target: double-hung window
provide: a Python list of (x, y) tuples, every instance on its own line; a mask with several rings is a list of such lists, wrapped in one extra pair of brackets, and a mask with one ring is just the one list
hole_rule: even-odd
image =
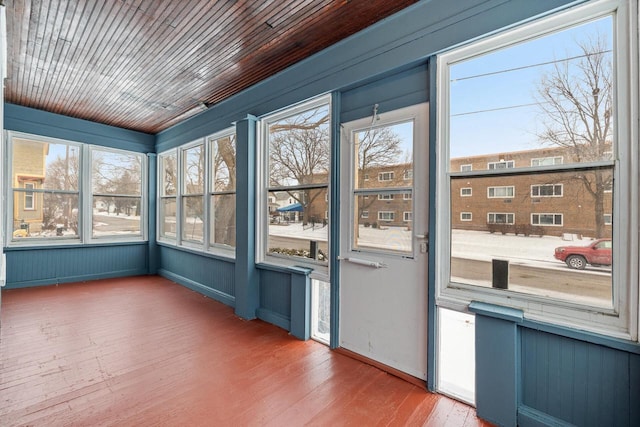
[(115, 238), (135, 236), (141, 236), (143, 232), (143, 179), (146, 165), (145, 158), (142, 154), (104, 148), (92, 147), (91, 152), (92, 176), (92, 238)]
[(172, 150), (158, 155), (158, 168), (159, 172), (158, 183), (158, 206), (157, 210), (159, 219), (158, 224), (158, 235), (160, 240), (176, 242), (177, 234), (177, 199), (178, 179), (177, 150)]
[(226, 131), (208, 138), (210, 156), (209, 191), (209, 222), (210, 226), (209, 241), (209, 246), (225, 249), (233, 249), (236, 245), (236, 135), (231, 131)]
[(10, 217), (7, 222), (12, 244), (27, 245), (31, 242), (60, 244), (69, 243), (93, 243), (108, 241), (138, 241), (146, 238), (146, 195), (143, 190), (146, 183), (147, 164), (145, 155), (134, 152), (16, 132), (8, 132), (8, 144), (10, 156), (9, 171), (11, 181)]
[(204, 208), (205, 174), (205, 151), (204, 142), (182, 148), (180, 151), (182, 163), (181, 174), (181, 191), (180, 195), (181, 205), (181, 238), (183, 243), (190, 243), (198, 245), (202, 245), (204, 241), (204, 227), (205, 215)]
[(82, 145), (77, 143), (11, 132), (9, 136), (9, 151), (12, 160), (10, 166), (11, 180), (13, 209), (9, 227), (13, 242), (22, 243), (39, 240), (56, 241), (79, 240), (81, 235), (79, 227), (81, 168)]
[[(452, 50), (438, 57), (438, 114), (437, 221), (440, 237), (436, 251), (437, 281), (437, 305), (458, 309), (475, 300), (522, 309), (526, 317), (638, 340), (638, 240), (627, 235), (638, 227), (638, 80), (637, 1), (604, 1), (588, 2)], [(594, 239), (612, 239), (613, 267), (587, 267), (583, 277), (574, 280), (570, 267), (554, 257), (555, 248), (568, 245), (588, 245)], [(505, 260), (511, 264), (507, 290), (494, 285), (491, 274), (482, 276), (467, 260), (491, 265), (493, 259)], [(486, 187), (489, 200), (460, 200), (461, 188), (473, 185)], [(487, 217), (487, 223), (478, 229), (463, 221), (475, 214)], [(471, 157), (476, 164), (486, 164), (486, 169), (461, 169), (460, 163)], [(528, 269), (526, 274), (519, 274), (522, 267)]]
[[(257, 213), (261, 231), (258, 235), (257, 256), (258, 260), (287, 265), (309, 264), (321, 269), (328, 264), (328, 222), (324, 214), (328, 209), (328, 191), (330, 167), (330, 147), (331, 111), (329, 97), (323, 96), (274, 114), (263, 117), (260, 122), (259, 188), (262, 193)], [(268, 199), (275, 200), (275, 205), (266, 205)]]
[(205, 250), (226, 256), (234, 256), (236, 240), (236, 145), (235, 130), (231, 128), (159, 154), (158, 159), (158, 232), (159, 241), (168, 244), (188, 247), (192, 250)]

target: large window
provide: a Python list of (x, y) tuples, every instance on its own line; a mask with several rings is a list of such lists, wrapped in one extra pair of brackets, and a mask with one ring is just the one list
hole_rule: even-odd
[(227, 256), (233, 256), (235, 248), (236, 180), (236, 146), (234, 129), (229, 129), (210, 136), (159, 154), (158, 180), (159, 184), (158, 231), (159, 240), (164, 243), (187, 246), (193, 249), (208, 250)]
[(204, 215), (205, 155), (204, 142), (196, 145), (181, 149), (181, 156), (182, 162), (181, 175), (182, 190), (180, 195), (181, 203), (181, 234), (183, 242), (190, 242), (201, 244), (204, 242)]
[[(278, 113), (264, 117), (261, 121), (260, 178), (263, 203), (259, 204), (257, 215), (261, 225), (258, 259), (265, 261), (288, 264), (306, 263), (316, 265), (328, 265), (328, 222), (324, 214), (328, 209), (328, 190), (330, 166), (330, 106), (328, 97), (322, 97)], [(265, 205), (267, 200), (274, 200), (271, 204)]]
[(158, 156), (158, 168), (159, 172), (158, 185), (158, 190), (159, 194), (158, 201), (159, 205), (157, 210), (159, 218), (158, 225), (158, 235), (161, 240), (168, 240), (175, 241), (177, 234), (177, 195), (178, 183), (177, 152), (173, 150)]
[[(631, 114), (638, 106), (637, 71), (629, 64), (637, 64), (637, 44), (629, 27), (633, 13), (627, 9), (633, 2), (601, 1), (584, 5), (464, 46), (439, 57), (439, 149), (437, 223), (446, 239), (438, 241), (438, 304), (456, 308), (474, 299), (523, 309), (526, 317), (597, 330), (606, 329), (615, 336), (637, 338), (638, 284), (637, 239), (621, 238), (638, 216), (637, 187), (638, 135), (630, 132)], [(587, 267), (579, 277), (554, 252), (557, 247), (584, 246), (601, 237), (612, 243), (613, 266), (596, 263)], [(500, 289), (491, 273), (492, 259), (509, 263), (508, 289)], [(486, 186), (488, 199), (480, 200), (459, 198), (471, 186)], [(474, 214), (487, 218), (486, 225), (469, 222)], [(464, 169), (470, 159), (487, 169)]]
[(236, 244), (236, 143), (235, 134), (224, 133), (209, 138), (209, 148), (211, 155), (210, 163), (211, 167), (209, 188), (210, 234), (210, 246), (229, 248), (234, 248)]
[(9, 131), (9, 150), (11, 157), (9, 168), (11, 179), (11, 215), (8, 221), (12, 244), (81, 242), (88, 243), (99, 240), (140, 240), (145, 238), (145, 228), (146, 198), (142, 190), (146, 181), (146, 158), (143, 154)]
[(93, 238), (118, 237), (136, 235), (140, 236), (143, 230), (142, 201), (143, 168), (145, 164), (143, 155), (119, 150), (112, 150), (95, 148), (91, 151), (92, 157), (92, 234)]

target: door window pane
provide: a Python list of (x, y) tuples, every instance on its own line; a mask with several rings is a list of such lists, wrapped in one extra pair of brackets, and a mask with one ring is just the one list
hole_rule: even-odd
[[(355, 189), (402, 187), (411, 187), (413, 180), (413, 121), (406, 122), (359, 131), (354, 134), (355, 146), (354, 152), (355, 170)], [(378, 176), (377, 180), (366, 180), (367, 176)]]
[[(412, 120), (389, 125), (374, 127), (354, 132), (353, 136), (354, 142), (354, 175), (353, 214), (354, 218), (353, 235), (353, 249), (383, 251), (395, 254), (411, 254), (413, 249), (412, 228), (413, 206), (413, 138), (414, 124)], [(365, 176), (377, 176), (379, 179), (367, 180)]]
[(391, 253), (402, 254), (410, 254), (412, 250), (412, 199), (406, 200), (398, 197), (391, 201), (379, 201), (377, 197), (367, 197), (357, 194), (354, 198), (355, 228), (354, 227), (353, 245), (354, 249), (384, 250)]

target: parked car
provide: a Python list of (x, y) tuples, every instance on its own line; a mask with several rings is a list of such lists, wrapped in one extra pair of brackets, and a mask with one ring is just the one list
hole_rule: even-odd
[(559, 260), (565, 262), (570, 268), (582, 270), (589, 264), (593, 266), (610, 266), (612, 263), (612, 241), (608, 238), (596, 240), (586, 246), (563, 246), (555, 248), (554, 257)]

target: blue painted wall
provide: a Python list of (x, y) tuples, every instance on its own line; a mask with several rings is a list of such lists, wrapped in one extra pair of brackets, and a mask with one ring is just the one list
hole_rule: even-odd
[(567, 425), (586, 426), (640, 426), (640, 344), (524, 319), (521, 311), (488, 304), (474, 302), (469, 307), (476, 316), (476, 403), (478, 415), (501, 426), (563, 426)]
[(373, 104), (378, 104), (378, 112), (382, 113), (413, 105), (427, 102), (429, 98), (428, 83), (429, 76), (426, 62), (404, 71), (400, 70), (388, 76), (347, 89), (341, 92), (341, 102), (340, 123), (345, 123), (372, 115)]
[[(196, 117), (162, 132), (155, 137), (10, 105), (5, 113), (5, 126), (9, 129), (142, 152), (162, 151), (225, 128), (251, 114), (259, 116), (323, 93), (340, 91), (340, 120), (347, 121), (370, 115), (373, 103), (380, 103), (383, 112), (424, 101), (429, 97), (429, 82), (434, 85), (433, 72), (425, 66), (428, 56), (463, 42), (568, 4), (570, 0), (471, 0), (463, 2), (427, 0), (379, 23), (209, 109)], [(610, 346), (590, 335), (575, 331), (571, 334), (538, 330), (534, 322), (525, 326), (503, 328), (508, 331), (491, 351), (518, 349), (510, 375), (517, 380), (517, 399), (503, 402), (491, 408), (484, 404), (478, 409), (506, 413), (516, 412), (520, 425), (548, 425), (567, 423), (583, 425), (640, 425), (640, 359), (638, 345)], [(8, 282), (16, 287), (100, 277), (111, 274), (142, 274), (148, 267), (148, 250), (146, 245), (115, 246), (54, 249), (13, 250), (8, 253)], [(161, 245), (157, 250), (158, 272), (182, 284), (233, 306), (237, 287), (234, 262)], [(259, 305), (256, 316), (291, 330), (292, 314), (300, 301), (292, 299), (292, 283), (297, 282), (296, 272), (259, 268)], [(488, 388), (493, 377), (504, 374), (505, 365), (497, 369), (487, 356), (476, 368), (484, 372), (479, 388)], [(491, 322), (480, 321), (481, 337), (499, 333)], [(430, 359), (435, 357), (433, 341), (435, 322), (430, 322)], [(436, 279), (432, 276), (429, 283), (430, 295), (434, 295)], [(430, 299), (430, 311), (435, 313), (435, 303)], [(432, 101), (431, 112), (433, 118), (437, 107)], [(430, 271), (435, 271), (432, 258)], [(246, 239), (254, 239), (247, 231)]]
[(213, 257), (209, 254), (190, 252), (182, 249), (162, 245), (158, 246), (159, 257), (159, 265), (158, 274), (231, 306), (235, 306), (235, 267), (233, 261)]
[(145, 153), (155, 153), (155, 136), (143, 133), (83, 120), (12, 104), (5, 104), (4, 119), (5, 130), (10, 130), (63, 139), (84, 143)]
[[(7, 255), (7, 288), (44, 285), (121, 276), (148, 274), (148, 248), (146, 242), (137, 242), (132, 244), (59, 246), (55, 247), (5, 248)], [(5, 129), (97, 145), (146, 153), (155, 151), (155, 136), (151, 135), (91, 122), (6, 103), (4, 121)]]
[(542, 418), (553, 419), (579, 426), (640, 426), (640, 355), (614, 348), (527, 328), (521, 328), (521, 405), (519, 409), (521, 426), (532, 425), (531, 419), (544, 414)]
[(258, 316), (262, 319), (275, 324), (287, 330), (290, 330), (291, 310), (292, 306), (291, 297), (291, 273), (283, 271), (267, 270), (260, 270), (260, 307), (258, 310)]
[(145, 242), (134, 244), (97, 246), (99, 245), (81, 245), (69, 247), (54, 247), (23, 249), (5, 249), (7, 261), (7, 289), (14, 288), (46, 285), (106, 278), (139, 275), (147, 273), (147, 246)]

